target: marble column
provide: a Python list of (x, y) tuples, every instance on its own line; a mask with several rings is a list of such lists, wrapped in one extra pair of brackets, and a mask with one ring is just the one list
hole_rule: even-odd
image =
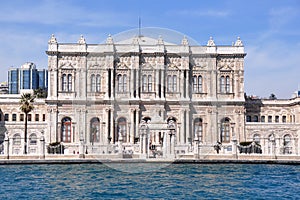
[[(180, 83), (179, 81), (180, 87), (180, 91), (179, 91), (181, 95), (180, 99), (181, 97), (181, 99), (185, 98), (186, 93), (184, 91), (185, 88), (184, 87), (185, 83), (183, 82), (185, 82), (184, 78), (184, 74), (185, 70), (181, 70), (180, 73)], [(189, 85), (185, 85), (187, 86)], [(189, 87), (186, 87), (187, 88)]]
[(175, 155), (175, 135), (171, 130), (170, 135), (170, 144), (171, 142), (170, 147), (170, 154), (172, 157), (172, 159)]
[(167, 156), (168, 152), (167, 149), (168, 151), (167, 142), (167, 133), (165, 132), (163, 132), (163, 156), (165, 159), (168, 155)]
[(79, 156), (80, 158), (84, 158), (84, 142), (83, 133), (80, 133), (80, 143), (79, 152)]
[(181, 144), (185, 144), (186, 139), (185, 136), (185, 129), (184, 131), (185, 125), (185, 115), (184, 117), (185, 110), (181, 110), (181, 123), (180, 130), (181, 128), (180, 133), (180, 138), (179, 143)]
[(134, 97), (134, 85), (136, 81), (134, 79), (134, 69), (131, 69), (130, 72), (130, 82), (129, 80), (130, 86), (130, 98), (133, 99)]
[(155, 98), (157, 98), (158, 100), (159, 96), (159, 70), (158, 68), (155, 72), (155, 77), (154, 81), (155, 87)]
[(40, 141), (40, 146), (39, 151), (40, 155), (40, 159), (45, 159), (45, 140), (44, 136), (41, 136)]
[(114, 113), (112, 112), (114, 112), (112, 108), (110, 111), (110, 129), (111, 143), (113, 143), (114, 139), (114, 135), (115, 137), (114, 132), (114, 122), (115, 124), (114, 119)]
[(9, 151), (10, 147), (9, 143), (10, 145), (9, 138), (10, 137), (6, 136), (4, 142), (4, 155), (8, 160), (9, 158), (10, 152)]
[[(188, 143), (193, 141), (190, 141), (192, 140), (192, 136), (190, 134), (190, 115), (189, 110), (186, 110), (186, 123), (185, 121), (186, 125), (186, 140)], [(188, 138), (190, 138), (190, 140), (189, 142)]]
[[(140, 124), (139, 117), (139, 109), (136, 109), (136, 113), (135, 111), (136, 116), (136, 120), (135, 124), (136, 128), (135, 131), (136, 129), (135, 136), (136, 136), (140, 135), (138, 134), (139, 132), (139, 122)], [(141, 143), (141, 140), (140, 141)]]
[(111, 99), (114, 99), (115, 88), (114, 85), (115, 87), (114, 76), (114, 71), (112, 68), (111, 71), (110, 75), (111, 79), (109, 80), (111, 80), (110, 85), (111, 83)]

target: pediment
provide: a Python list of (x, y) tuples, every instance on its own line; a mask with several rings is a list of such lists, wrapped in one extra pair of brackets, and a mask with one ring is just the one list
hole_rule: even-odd
[(169, 64), (168, 65), (168, 70), (179, 70), (180, 63), (179, 66), (174, 65), (176, 64), (171, 63)]
[(194, 65), (193, 68), (193, 70), (202, 70), (206, 68), (208, 66), (204, 65)]
[(233, 71), (233, 66), (227, 65), (228, 64), (225, 65), (220, 67), (219, 70), (222, 71)]
[(142, 66), (143, 69), (146, 70), (153, 70), (154, 69), (152, 65), (149, 63), (144, 63)]
[(77, 64), (75, 62), (65, 61), (60, 61), (59, 66), (60, 69), (70, 70), (74, 70), (76, 68), (74, 66)]
[(123, 62), (119, 62), (117, 65), (117, 69), (122, 69), (127, 70), (130, 68), (126, 65), (127, 64)]
[(104, 66), (104, 64), (97, 64), (99, 63), (96, 64), (92, 63), (94, 64), (89, 64), (88, 69), (91, 70), (98, 70), (103, 68)]

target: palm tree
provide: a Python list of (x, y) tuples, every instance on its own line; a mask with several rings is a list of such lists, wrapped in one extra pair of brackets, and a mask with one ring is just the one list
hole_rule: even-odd
[(20, 109), (24, 114), (25, 112), (25, 122), (24, 139), (24, 154), (27, 154), (27, 129), (28, 115), (34, 108), (33, 104), (34, 102), (35, 96), (30, 93), (25, 93), (21, 95), (20, 104)]

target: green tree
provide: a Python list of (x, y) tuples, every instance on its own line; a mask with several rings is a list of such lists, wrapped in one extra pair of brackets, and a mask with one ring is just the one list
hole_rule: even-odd
[(37, 88), (39, 89), (35, 89), (34, 91), (34, 95), (38, 98), (47, 98), (47, 89)]
[(29, 93), (25, 93), (21, 95), (20, 104), (20, 109), (25, 115), (25, 122), (24, 139), (24, 154), (27, 154), (27, 131), (28, 115), (34, 108), (33, 102), (34, 103), (35, 96)]

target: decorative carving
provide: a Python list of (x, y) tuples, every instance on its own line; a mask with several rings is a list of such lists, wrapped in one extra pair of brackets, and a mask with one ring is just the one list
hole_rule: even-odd
[(207, 46), (216, 46), (214, 42), (213, 37), (209, 37), (211, 38), (208, 40)]
[(160, 35), (157, 42), (157, 45), (163, 45), (164, 43), (164, 42), (161, 35)]
[(84, 39), (83, 35), (81, 35), (79, 41), (78, 39), (78, 44), (86, 44), (85, 37)]
[(238, 37), (234, 45), (235, 46), (244, 46), (241, 40), (240, 41), (240, 37)]
[(49, 39), (48, 44), (57, 44), (57, 40), (55, 36), (53, 35), (55, 34), (52, 34), (50, 40)]
[(181, 42), (182, 45), (187, 46), (189, 45), (188, 38), (187, 40), (186, 36), (184, 36)]
[(111, 35), (112, 34), (109, 34), (107, 40), (106, 39), (106, 44), (113, 44), (114, 42), (113, 43), (113, 39)]

